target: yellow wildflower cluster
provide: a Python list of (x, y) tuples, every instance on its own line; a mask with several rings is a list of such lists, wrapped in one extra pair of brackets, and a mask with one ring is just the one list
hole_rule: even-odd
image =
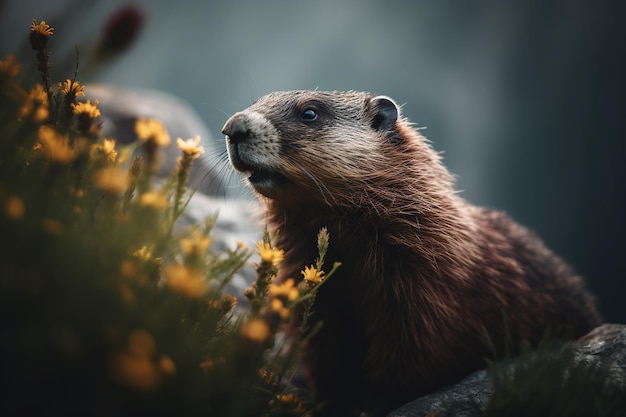
[(200, 272), (194, 268), (178, 264), (173, 263), (166, 266), (163, 270), (163, 278), (166, 285), (173, 291), (190, 298), (199, 298), (203, 296), (208, 289), (208, 287)]
[(20, 67), (14, 55), (10, 53), (5, 60), (0, 60), (0, 74), (5, 75), (12, 78), (19, 74), (20, 70)]
[(162, 209), (168, 207), (169, 202), (166, 196), (163, 192), (157, 191), (147, 191), (149, 192), (142, 193), (139, 197), (139, 203), (143, 206), (148, 208), (157, 209)]
[(147, 331), (143, 329), (135, 329), (129, 336), (126, 348), (121, 352), (112, 355), (111, 362), (111, 369), (112, 375), (117, 382), (128, 387), (142, 391), (152, 391), (159, 386), (165, 377), (170, 376), (176, 373), (176, 366), (173, 360), (168, 355), (157, 355), (156, 343), (154, 337)]
[(49, 126), (40, 126), (38, 134), (39, 143), (44, 154), (49, 161), (62, 164), (68, 163), (74, 159), (75, 151), (69, 144), (69, 138), (67, 135), (63, 135), (59, 133), (53, 128)]
[(295, 280), (290, 278), (281, 284), (270, 284), (268, 288), (269, 303), (271, 311), (278, 313), (283, 318), (287, 318), (289, 315), (289, 310), (288, 306), (292, 303), (297, 300), (300, 294), (295, 284)]
[(194, 256), (200, 256), (204, 255), (209, 247), (212, 243), (212, 240), (208, 236), (204, 235), (195, 229), (189, 236), (180, 240), (180, 246), (182, 251), (186, 254)]
[(284, 256), (284, 251), (281, 249), (272, 248), (271, 244), (263, 242), (259, 242), (257, 245), (257, 251), (261, 257), (262, 261), (270, 263), (275, 266), (279, 264), (283, 260)]
[(269, 325), (264, 320), (260, 319), (251, 319), (242, 325), (240, 330), (240, 334), (245, 338), (254, 342), (262, 342), (268, 339), (271, 333)]
[(118, 194), (123, 192), (129, 187), (129, 180), (128, 173), (124, 170), (116, 166), (108, 166), (95, 173), (95, 185), (99, 188), (112, 194)]
[(170, 142), (170, 136), (162, 122), (155, 119), (138, 119), (135, 125), (135, 131), (139, 139), (143, 142), (151, 142), (161, 147), (167, 146)]
[(20, 111), (20, 117), (24, 117), (30, 114), (33, 114), (33, 119), (37, 122), (44, 122), (49, 116), (48, 96), (41, 84), (36, 84), (30, 91)]

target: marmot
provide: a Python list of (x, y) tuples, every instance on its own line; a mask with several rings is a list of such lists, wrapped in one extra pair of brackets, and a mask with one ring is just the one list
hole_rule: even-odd
[(320, 228), (327, 226), (331, 238), (326, 266), (341, 262), (341, 267), (321, 288), (315, 301), (315, 319), (324, 323), (304, 352), (303, 362), (328, 416), (358, 415), (363, 409), (377, 415), (456, 381), (485, 365), (485, 359), (505, 352), (507, 343), (516, 347), (523, 341), (537, 344), (546, 334), (562, 338), (577, 338), (601, 324), (600, 316), (580, 277), (536, 236), (501, 212), (484, 209), (468, 203), (455, 191), (452, 177), (425, 138), (400, 114), (400, 107), (390, 98), (357, 92), (286, 91), (265, 95), (244, 111), (232, 115), (223, 128), (232, 167), (248, 175), (247, 180), (263, 202), (270, 228), (279, 231), (277, 246), (285, 250), (285, 259), (280, 267), (279, 278), (298, 277), (303, 266), (310, 264), (317, 254), (315, 236)]

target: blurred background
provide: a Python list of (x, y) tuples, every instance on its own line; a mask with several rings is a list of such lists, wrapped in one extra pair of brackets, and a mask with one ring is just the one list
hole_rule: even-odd
[[(502, 209), (543, 237), (547, 244), (566, 259), (587, 279), (606, 321), (626, 323), (626, 163), (626, 140), (624, 132), (626, 9), (617, 2), (531, 0), (505, 2), (498, 0), (418, 1), (368, 0), (264, 1), (138, 0), (131, 3), (117, 0), (0, 0), (0, 56), (13, 52), (26, 67), (35, 61), (26, 41), (31, 19), (45, 20), (57, 29), (49, 44), (53, 57), (55, 82), (72, 76), (78, 48), (80, 63), (78, 79), (84, 83), (103, 83), (123, 90), (146, 88), (171, 93), (196, 123), (187, 137), (200, 133), (216, 154), (223, 150), (222, 125), (231, 114), (250, 105), (253, 100), (271, 91), (292, 89), (359, 90), (388, 95), (404, 105), (403, 111), (444, 154), (445, 165), (457, 176), (462, 195), (475, 204)], [(232, 195), (244, 195), (235, 184), (227, 192)]]

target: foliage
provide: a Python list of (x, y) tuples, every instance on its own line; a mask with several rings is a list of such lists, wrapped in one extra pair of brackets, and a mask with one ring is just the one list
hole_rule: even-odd
[[(298, 287), (291, 281), (280, 284), (273, 282), (282, 253), (267, 235), (259, 245), (258, 280), (248, 292), (252, 308), (237, 310), (234, 296), (220, 292), (235, 272), (247, 262), (253, 251), (241, 244), (220, 254), (212, 249), (210, 231), (216, 216), (177, 234), (173, 227), (192, 195), (186, 186), (189, 167), (202, 152), (198, 138), (177, 141), (181, 152), (177, 170), (161, 185), (152, 177), (159, 163), (160, 148), (171, 140), (158, 120), (140, 120), (135, 127), (143, 157), (132, 157), (132, 149), (118, 148), (114, 139), (100, 137), (98, 101), (79, 99), (86, 94), (75, 76), (54, 86), (50, 77), (50, 53), (46, 46), (54, 31), (44, 22), (32, 22), (29, 39), (35, 52), (41, 83), (24, 90), (17, 61), (11, 56), (0, 62), (0, 291), (2, 386), (0, 415), (141, 415), (280, 416), (301, 415), (310, 407), (307, 394), (291, 385), (298, 349), (306, 341), (302, 335), (291, 351), (284, 347), (279, 336), (280, 326), (289, 320), (298, 304), (309, 304), (324, 276), (320, 263)], [(322, 231), (319, 238), (327, 245), (328, 235)]]

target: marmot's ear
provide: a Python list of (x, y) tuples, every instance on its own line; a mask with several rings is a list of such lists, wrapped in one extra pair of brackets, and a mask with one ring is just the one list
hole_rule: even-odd
[(378, 96), (371, 99), (370, 104), (370, 110), (372, 114), (372, 128), (381, 131), (390, 131), (396, 128), (396, 122), (400, 114), (399, 106), (390, 98), (386, 96)]

